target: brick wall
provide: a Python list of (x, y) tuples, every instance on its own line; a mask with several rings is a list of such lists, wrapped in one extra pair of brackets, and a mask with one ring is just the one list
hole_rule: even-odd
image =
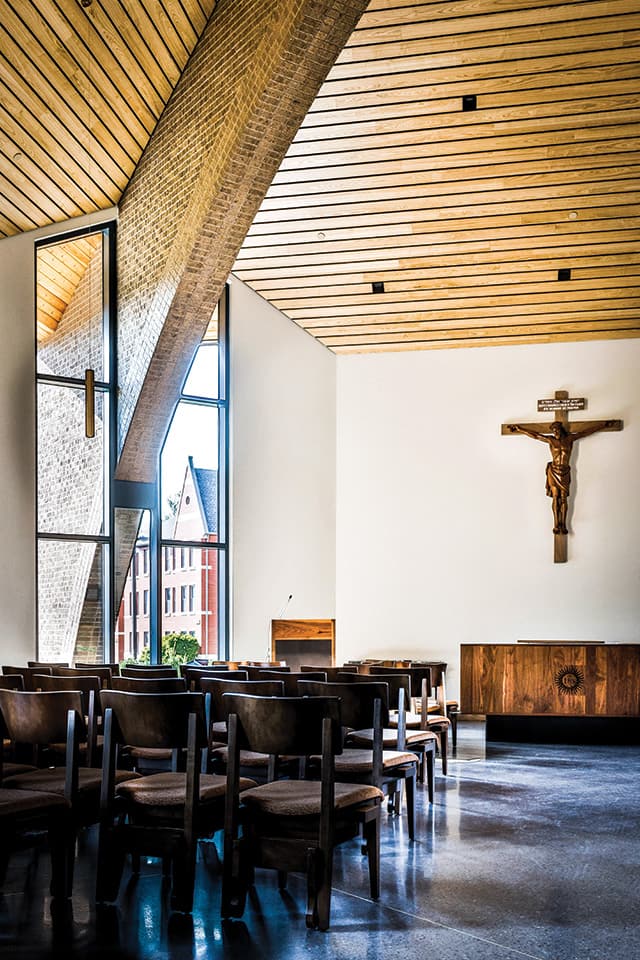
[(189, 362), (207, 324), (250, 224), (309, 105), (365, 7), (367, 0), (220, 0), (161, 118), (120, 205), (118, 253), (121, 403), (121, 435), (125, 439), (118, 471), (121, 479), (149, 481), (154, 477), (158, 451)]

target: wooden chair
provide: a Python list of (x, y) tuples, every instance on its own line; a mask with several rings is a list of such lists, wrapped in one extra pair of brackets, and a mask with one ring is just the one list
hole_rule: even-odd
[(341, 781), (368, 783), (380, 789), (390, 800), (391, 809), (402, 784), (405, 784), (408, 832), (410, 841), (415, 839), (415, 789), (419, 760), (415, 754), (406, 750), (385, 750), (383, 743), (383, 728), (388, 726), (389, 713), (388, 702), (389, 692), (387, 684), (374, 682), (364, 683), (323, 683), (315, 681), (299, 683), (300, 692), (307, 697), (336, 697), (340, 699), (343, 726), (350, 731), (357, 731), (367, 737), (362, 746), (349, 746), (350, 738), (340, 756), (336, 758), (336, 780)]
[(95, 664), (83, 662), (76, 662), (74, 665), (76, 669), (83, 669), (97, 667), (106, 667), (110, 669), (112, 676), (120, 676), (120, 662), (100, 663)]
[(149, 665), (139, 666), (132, 666), (122, 667), (120, 671), (120, 676), (125, 677), (141, 679), (148, 678), (176, 678), (178, 675), (178, 671), (172, 667)]
[(290, 672), (290, 668), (287, 666), (271, 665), (273, 666), (249, 666), (249, 665), (243, 668), (247, 673), (249, 681), (260, 681), (264, 672), (271, 672), (276, 671), (280, 673), (286, 673)]
[(1, 786), (0, 791), (0, 891), (3, 886), (11, 854), (29, 844), (39, 843), (40, 833), (47, 832), (51, 862), (50, 894), (54, 898), (68, 899), (72, 893), (73, 873), (68, 862), (71, 855), (73, 835), (69, 807), (63, 796), (21, 789), (11, 789)]
[[(267, 698), (238, 694), (225, 694), (229, 728), (229, 760), (227, 776), (222, 904), (223, 918), (242, 916), (250, 877), (255, 866), (278, 870), (279, 887), (284, 888), (288, 871), (303, 871), (307, 877), (308, 904), (306, 917), (307, 927), (329, 928), (333, 854), (335, 846), (364, 833), (369, 862), (370, 894), (376, 900), (379, 895), (379, 827), (381, 791), (374, 786), (358, 783), (335, 783), (335, 761), (342, 748), (340, 705), (338, 700), (324, 698)], [(271, 755), (321, 755), (321, 778), (319, 782), (288, 780), (270, 782), (241, 793), (239, 787), (240, 750), (249, 750)]]
[[(15, 752), (16, 746), (11, 740), (3, 718), (0, 711), (0, 738), (2, 742), (2, 747), (0, 763), (0, 781), (20, 773), (30, 772), (36, 769), (34, 765), (16, 762)], [(22, 675), (1, 675), (0, 680), (0, 690), (24, 690), (24, 681)]]
[[(162, 856), (171, 860), (173, 869), (171, 908), (189, 914), (193, 904), (197, 839), (210, 836), (224, 825), (226, 777), (200, 774), (201, 754), (207, 745), (204, 698), (200, 693), (158, 694), (137, 694), (111, 690), (102, 692), (101, 697), (105, 713), (104, 786), (101, 803), (96, 897), (99, 902), (111, 902), (117, 898), (126, 854)], [(118, 783), (115, 774), (116, 748), (133, 741), (149, 749), (174, 752), (186, 758), (185, 771), (156, 774), (125, 783)], [(239, 791), (253, 786), (253, 780), (238, 782)]]
[(185, 679), (175, 675), (171, 677), (154, 677), (148, 676), (143, 678), (123, 676), (113, 678), (111, 688), (121, 692), (142, 693), (178, 693), (187, 692), (187, 685)]
[[(163, 748), (150, 748), (134, 742), (129, 742), (122, 751), (123, 762), (127, 762), (137, 772), (148, 775), (161, 772), (178, 770), (179, 758), (178, 752)], [(148, 675), (143, 678), (124, 676), (112, 678), (112, 689), (122, 692), (141, 694), (179, 694), (187, 692), (186, 680), (175, 675), (171, 677), (157, 677)]]
[[(412, 751), (419, 757), (418, 780), (422, 783), (427, 782), (429, 803), (433, 803), (435, 783), (435, 756), (438, 737), (433, 730), (411, 729), (407, 728), (407, 718), (410, 714), (408, 708), (411, 703), (411, 678), (408, 673), (395, 671), (391, 673), (360, 675), (351, 678), (351, 683), (385, 682), (389, 690), (389, 703), (393, 710), (389, 712), (389, 727), (383, 729), (383, 750)], [(373, 730), (360, 730), (351, 732), (348, 739), (353, 745), (368, 748), (373, 746)]]
[(421, 707), (420, 713), (408, 715), (406, 719), (407, 731), (416, 730), (431, 731), (437, 734), (442, 766), (442, 772), (445, 776), (448, 771), (448, 733), (452, 723), (451, 719), (442, 712), (438, 704), (432, 702), (430, 692), (435, 676), (434, 663), (418, 665), (414, 663), (409, 667), (383, 667), (372, 666), (369, 671), (371, 676), (377, 677), (383, 674), (389, 675), (394, 674), (401, 675), (407, 673), (412, 677), (412, 686), (414, 691), (420, 690), (418, 695)]
[(110, 687), (113, 675), (110, 665), (93, 665), (88, 667), (53, 667), (50, 673), (54, 676), (65, 677), (80, 677), (89, 676), (100, 678), (101, 687), (106, 688)]
[(246, 671), (230, 671), (228, 668), (223, 670), (215, 668), (188, 666), (186, 665), (181, 668), (183, 677), (186, 680), (188, 689), (195, 691), (200, 690), (200, 683), (201, 679), (228, 679), (233, 672), (233, 678), (239, 680), (247, 680), (248, 676)]
[[(79, 744), (80, 754), (84, 766), (91, 767), (100, 765), (98, 750), (99, 745), (98, 736), (98, 721), (101, 716), (99, 693), (101, 686), (100, 678), (96, 676), (63, 676), (41, 675), (34, 678), (34, 685), (37, 690), (48, 692), (59, 690), (76, 690), (81, 693), (83, 712), (87, 728), (87, 740)], [(55, 755), (64, 757), (66, 750), (66, 742), (49, 744), (49, 750)]]
[[(249, 681), (205, 678), (201, 682), (201, 691), (210, 697), (209, 715), (210, 725), (210, 738), (209, 749), (211, 768), (214, 772), (226, 773), (228, 758), (228, 735), (224, 695), (228, 693), (252, 694), (258, 696), (273, 697), (285, 695), (283, 679), (271, 680)], [(240, 764), (243, 772), (255, 779), (274, 779), (283, 767), (275, 755), (271, 757), (260, 752), (242, 751), (240, 757)]]
[[(445, 716), (450, 721), (451, 729), (452, 748), (454, 752), (457, 747), (457, 723), (460, 711), (458, 700), (447, 698), (446, 677), (447, 663), (440, 661), (430, 661), (424, 664), (430, 669), (429, 691), (427, 700), (429, 717), (432, 721), (435, 715)], [(422, 702), (423, 707), (425, 698), (423, 693)]]
[(69, 666), (69, 664), (65, 662), (49, 662), (29, 660), (26, 665), (31, 668), (50, 668), (64, 666)]
[[(50, 794), (63, 799), (69, 810), (70, 826), (67, 837), (69, 845), (67, 860), (67, 888), (71, 889), (75, 840), (78, 830), (96, 822), (99, 817), (99, 804), (102, 781), (101, 771), (79, 765), (79, 745), (87, 736), (81, 693), (77, 691), (25, 692), (0, 690), (0, 710), (7, 730), (13, 742), (33, 745), (36, 762), (42, 750), (52, 743), (66, 742), (65, 766), (34, 769), (2, 779), (2, 789)], [(118, 783), (138, 776), (130, 771), (116, 771), (114, 776)]]
[(51, 673), (52, 668), (45, 668), (14, 666), (2, 666), (2, 675), (18, 675), (22, 676), (25, 690), (27, 691), (34, 690), (33, 681), (33, 677), (47, 673)]
[(309, 672), (296, 672), (268, 671), (261, 671), (260, 680), (281, 680), (284, 687), (284, 696), (294, 697), (299, 695), (298, 684), (298, 680), (312, 680), (327, 681), (327, 676), (325, 671)]
[[(339, 674), (351, 674), (351, 671), (346, 670), (342, 667), (314, 665), (301, 665), (299, 669), (301, 673), (310, 673), (325, 672), (328, 682), (335, 682), (337, 679)], [(342, 682), (348, 682), (346, 676)], [(356, 675), (357, 671), (353, 670), (353, 675)]]

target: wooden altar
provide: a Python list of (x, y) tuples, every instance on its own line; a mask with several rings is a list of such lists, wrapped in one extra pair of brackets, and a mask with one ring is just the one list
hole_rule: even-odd
[(508, 716), (627, 718), (640, 718), (640, 644), (588, 644), (558, 643), (494, 644), (461, 644), (461, 712), (491, 716)]

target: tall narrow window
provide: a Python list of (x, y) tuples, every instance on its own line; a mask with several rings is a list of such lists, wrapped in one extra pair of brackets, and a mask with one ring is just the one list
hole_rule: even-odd
[[(176, 621), (165, 615), (162, 629), (193, 636), (198, 641), (200, 654), (217, 658), (226, 655), (227, 493), (226, 473), (227, 401), (226, 337), (227, 299), (225, 294), (219, 305), (196, 352), (182, 391), (162, 452), (160, 477), (163, 549), (174, 548), (179, 557), (180, 609), (184, 615)], [(181, 573), (188, 567), (191, 573)]]
[(110, 291), (110, 265), (113, 254), (113, 228), (103, 227), (36, 244), (37, 416), (37, 539), (38, 659), (102, 661), (109, 650), (112, 627), (109, 578), (111, 538), (109, 515), (109, 479), (111, 470), (112, 390), (111, 346), (115, 332)]

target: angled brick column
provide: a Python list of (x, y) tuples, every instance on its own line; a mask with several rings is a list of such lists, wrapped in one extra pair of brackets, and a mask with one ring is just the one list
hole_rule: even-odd
[(148, 481), (154, 478), (158, 451), (191, 356), (206, 327), (244, 237), (290, 143), (321, 84), (365, 8), (367, 0), (220, 0), (163, 114), (121, 203), (118, 248), (120, 345), (121, 433), (125, 439), (117, 472), (121, 479)]

